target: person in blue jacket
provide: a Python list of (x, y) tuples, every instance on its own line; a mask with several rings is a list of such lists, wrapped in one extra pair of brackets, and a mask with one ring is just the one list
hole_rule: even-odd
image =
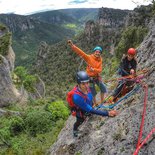
[[(89, 88), (89, 77), (85, 71), (80, 71), (76, 73), (77, 85), (78, 83), (76, 91), (80, 92), (78, 93), (73, 94), (73, 101), (76, 106), (76, 122), (74, 123), (73, 130), (73, 136), (76, 137), (78, 136), (78, 128), (84, 121), (86, 117), (86, 114), (94, 114), (102, 116), (108, 116), (112, 117), (117, 115), (117, 112), (115, 110), (107, 111), (103, 111), (97, 110), (93, 108), (93, 96)], [(81, 93), (83, 95), (78, 95)]]

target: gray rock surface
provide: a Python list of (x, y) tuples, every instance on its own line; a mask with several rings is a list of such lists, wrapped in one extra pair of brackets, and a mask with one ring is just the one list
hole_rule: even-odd
[(12, 103), (16, 102), (19, 99), (20, 95), (20, 94), (13, 84), (11, 76), (10, 67), (9, 63), (7, 59), (1, 55), (0, 56), (0, 107), (7, 106)]
[[(140, 87), (142, 88), (135, 94), (124, 102), (121, 103), (115, 108), (119, 110), (119, 115), (113, 118), (105, 118), (97, 116), (93, 116), (86, 122), (82, 125), (81, 129), (81, 135), (77, 138), (73, 138), (72, 134), (72, 130), (75, 120), (71, 115), (66, 123), (66, 126), (62, 130), (58, 138), (58, 139), (50, 149), (48, 154), (55, 155), (78, 155), (76, 154), (85, 155), (129, 155), (133, 154), (136, 148), (142, 116), (145, 92), (144, 94), (144, 88)], [(149, 26), (149, 32), (141, 44), (138, 49), (138, 61), (139, 65), (138, 66), (139, 70), (144, 69), (150, 69), (148, 74), (143, 81), (148, 85), (148, 96), (145, 121), (143, 130), (142, 139), (144, 139), (148, 134), (155, 126), (155, 79), (155, 25), (155, 20), (153, 19), (148, 26)], [(155, 155), (155, 136), (152, 136), (147, 142), (140, 150), (139, 155)]]

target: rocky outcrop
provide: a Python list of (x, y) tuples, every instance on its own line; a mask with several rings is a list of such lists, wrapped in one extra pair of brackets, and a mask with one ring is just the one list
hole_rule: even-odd
[(46, 93), (45, 85), (41, 78), (37, 75), (36, 74), (37, 81), (33, 86), (34, 90), (33, 94), (32, 92), (28, 92), (28, 94), (29, 98), (36, 99), (40, 98), (44, 98)]
[(7, 59), (10, 71), (13, 71), (14, 69), (15, 55), (15, 54), (11, 46), (10, 45), (8, 51), (9, 51), (7, 55), (4, 57)]
[(114, 54), (114, 47), (115, 45), (118, 41), (120, 37), (121, 28), (124, 26), (125, 17), (127, 16), (130, 11), (128, 10), (123, 10), (115, 9), (103, 8), (103, 7), (99, 9), (98, 18), (96, 22), (92, 20), (87, 21), (85, 25), (84, 34), (84, 41), (88, 43), (86, 44), (93, 44), (94, 46), (99, 45), (103, 46), (103, 47), (105, 51), (109, 51), (112, 54)]
[[(72, 128), (75, 120), (71, 115), (66, 124), (66, 125), (59, 135), (58, 139), (50, 149), (49, 152), (52, 155), (74, 155), (78, 154), (85, 155), (99, 155), (103, 154), (108, 155), (129, 155), (133, 154), (136, 148), (139, 132), (140, 125), (142, 117), (143, 106), (145, 93), (142, 86), (139, 91), (131, 97), (117, 106), (116, 109), (120, 110), (118, 116), (111, 118), (103, 118), (96, 116), (91, 117), (90, 119), (81, 126), (81, 135), (77, 138), (74, 139), (72, 136)], [(149, 70), (148, 75), (144, 78), (143, 82), (148, 85), (148, 95), (146, 111), (145, 120), (142, 137), (142, 141), (146, 137), (151, 130), (155, 127), (155, 83), (154, 85), (155, 74), (155, 19), (152, 19), (149, 25), (149, 34), (145, 37), (143, 41), (137, 49), (138, 51), (138, 69), (140, 70), (145, 68)], [(153, 135), (147, 142), (140, 150), (139, 155), (155, 155), (155, 139)]]
[(18, 31), (20, 30), (21, 32), (25, 31), (29, 29), (34, 29), (35, 25), (35, 20), (30, 18), (26, 16), (23, 16), (14, 14), (4, 15), (6, 14), (1, 14), (0, 19), (0, 23), (2, 23), (6, 25), (7, 25), (7, 26), (12, 33), (13, 31), (13, 33)]
[(85, 30), (84, 30), (86, 38), (86, 40), (89, 40), (87, 41), (92, 42), (94, 38), (93, 37), (95, 32), (96, 34), (97, 27), (95, 22), (91, 20), (87, 21), (89, 22), (86, 22), (85, 26)]
[(4, 56), (0, 55), (0, 107), (5, 106), (7, 106), (11, 104), (12, 103), (16, 103), (20, 96), (20, 94), (13, 84), (13, 82), (11, 76), (10, 66), (8, 61)]
[(148, 5), (150, 6), (140, 6), (139, 8), (135, 8), (134, 11), (133, 11), (129, 13), (127, 18), (125, 22), (125, 25), (126, 27), (131, 26), (140, 26), (140, 24), (143, 28), (143, 26), (147, 26), (149, 23), (151, 19), (152, 15), (151, 15), (153, 11), (153, 9), (152, 5)]
[(99, 9), (98, 17), (98, 21), (99, 25), (102, 25), (103, 26), (112, 28), (121, 27), (124, 25), (124, 20), (127, 15), (127, 14), (131, 11), (127, 10), (114, 9), (104, 8), (103, 7)]
[(7, 28), (1, 25), (0, 38), (1, 43), (0, 48), (0, 107), (7, 106), (13, 103), (17, 102), (20, 96), (20, 94), (18, 90), (17, 90), (13, 84), (12, 78), (11, 75), (11, 71), (13, 71), (14, 67), (15, 55), (13, 51), (11, 45), (10, 47), (11, 37), (8, 32)]

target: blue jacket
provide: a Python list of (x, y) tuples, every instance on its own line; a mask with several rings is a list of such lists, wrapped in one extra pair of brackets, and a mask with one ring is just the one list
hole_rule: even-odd
[[(96, 110), (92, 107), (93, 105), (93, 97), (91, 92), (87, 92), (89, 93), (87, 94), (82, 93), (78, 88), (76, 89), (84, 95), (82, 96), (81, 96), (78, 94), (74, 94), (73, 97), (73, 101), (76, 106), (81, 110), (84, 112), (86, 112), (98, 115), (104, 116), (108, 116), (108, 111), (104, 111)], [(86, 97), (83, 97), (84, 96)]]

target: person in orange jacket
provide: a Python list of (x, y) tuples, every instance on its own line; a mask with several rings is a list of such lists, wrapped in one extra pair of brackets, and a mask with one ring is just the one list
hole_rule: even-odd
[(77, 54), (84, 59), (87, 64), (86, 71), (91, 80), (91, 83), (90, 88), (93, 95), (94, 105), (98, 104), (96, 102), (96, 95), (97, 93), (95, 89), (95, 85), (96, 83), (99, 87), (101, 92), (101, 104), (104, 100), (105, 96), (107, 92), (107, 89), (105, 85), (102, 80), (101, 76), (100, 75), (102, 71), (102, 58), (101, 56), (102, 52), (102, 48), (100, 46), (96, 46), (93, 50), (93, 53), (89, 55), (90, 54), (87, 54), (79, 48), (73, 44), (71, 40), (68, 40), (68, 45), (70, 45), (73, 51)]

